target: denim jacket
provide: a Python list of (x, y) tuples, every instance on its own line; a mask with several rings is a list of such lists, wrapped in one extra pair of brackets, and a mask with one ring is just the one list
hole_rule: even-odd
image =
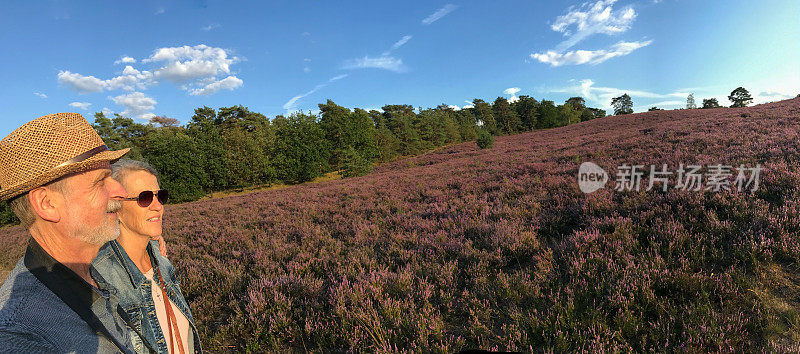
[(137, 337), (120, 317), (116, 295), (96, 270), (90, 267), (90, 273), (98, 287), (92, 286), (64, 265), (57, 261), (43, 250), (35, 240), (31, 238), (25, 256), (17, 264), (0, 288), (0, 353), (134, 353), (132, 343), (133, 337)]
[[(104, 245), (91, 265), (116, 289), (119, 300), (122, 318), (141, 335), (133, 336), (134, 348), (140, 353), (148, 351), (147, 344), (159, 353), (168, 353), (169, 343), (162, 331), (157, 316), (153, 298), (151, 281), (141, 272), (118, 242), (114, 240)], [(159, 270), (164, 278), (167, 296), (188, 320), (194, 336), (189, 348), (196, 353), (202, 353), (198, 333), (188, 305), (180, 290), (179, 281), (175, 269), (169, 260), (160, 255), (157, 241), (151, 241), (148, 245), (147, 250), (150, 256), (152, 265)], [(137, 338), (143, 338), (148, 344), (137, 342)], [(181, 338), (185, 341), (190, 338)]]

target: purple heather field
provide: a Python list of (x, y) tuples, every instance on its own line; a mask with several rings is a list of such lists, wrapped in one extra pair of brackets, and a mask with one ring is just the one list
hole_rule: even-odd
[[(526, 351), (797, 351), (800, 338), (800, 139), (800, 102), (800, 98), (751, 107), (660, 111), (602, 118), (554, 129), (497, 138), (493, 148), (481, 150), (472, 141), (382, 165), (366, 176), (167, 206), (164, 235), (201, 334), (203, 348), (211, 352), (319, 351), (414, 351), (452, 352), (467, 349)], [(663, 190), (615, 191), (613, 187), (618, 165), (667, 165), (674, 171), (679, 164), (763, 166), (758, 190), (705, 191)], [(28, 235), (18, 227), (0, 229), (0, 269), (10, 270), (23, 254)], [(607, 187), (591, 194), (582, 194), (577, 181), (578, 167), (585, 161), (594, 162), (611, 174)]]

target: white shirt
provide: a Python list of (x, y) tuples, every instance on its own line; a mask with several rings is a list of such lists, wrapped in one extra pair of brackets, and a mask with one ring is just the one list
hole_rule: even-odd
[[(170, 347), (169, 329), (168, 324), (167, 314), (165, 306), (164, 295), (158, 283), (158, 280), (154, 279), (154, 269), (152, 268), (143, 275), (151, 281), (152, 295), (156, 311), (156, 314), (165, 339), (168, 351)], [(177, 322), (178, 334), (180, 332), (182, 344), (186, 353), (193, 353), (190, 350), (190, 342), (193, 342), (193, 337), (188, 319), (185, 316), (173, 302), (169, 300), (171, 306)], [(170, 353), (178, 353), (176, 333), (174, 331), (172, 340), (175, 346), (175, 351), (170, 351)]]

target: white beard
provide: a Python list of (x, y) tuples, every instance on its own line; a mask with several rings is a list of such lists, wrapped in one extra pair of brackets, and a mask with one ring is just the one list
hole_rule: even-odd
[[(101, 246), (108, 242), (117, 238), (120, 233), (119, 223), (118, 219), (110, 223), (107, 215), (106, 215), (103, 223), (97, 227), (91, 228), (87, 226), (79, 221), (79, 225), (70, 236), (73, 238), (95, 246)], [(116, 212), (121, 208), (122, 204), (120, 201), (110, 200), (107, 207), (107, 212)], [(70, 215), (74, 221), (78, 219), (75, 215)]]

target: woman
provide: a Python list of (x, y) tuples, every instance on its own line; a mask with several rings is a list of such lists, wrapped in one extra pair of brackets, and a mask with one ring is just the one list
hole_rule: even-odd
[(162, 218), (168, 195), (167, 191), (160, 189), (157, 170), (145, 162), (123, 159), (112, 165), (112, 177), (125, 188), (129, 197), (124, 199), (122, 208), (118, 211), (120, 234), (117, 240), (107, 243), (100, 251), (93, 265), (117, 292), (123, 318), (138, 335), (131, 335), (137, 352), (178, 353), (190, 353), (201, 352), (198, 334), (188, 305), (181, 292), (175, 269), (168, 259), (160, 254), (158, 242), (150, 240), (162, 234)]

